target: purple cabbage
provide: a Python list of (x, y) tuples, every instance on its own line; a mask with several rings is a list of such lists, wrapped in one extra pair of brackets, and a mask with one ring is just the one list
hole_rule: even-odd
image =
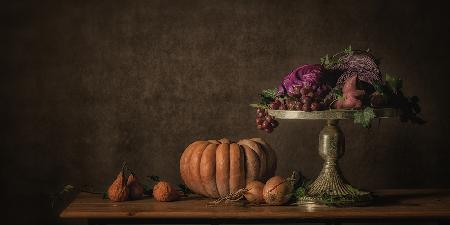
[(382, 82), (382, 79), (379, 68), (374, 59), (373, 56), (368, 53), (364, 52), (354, 52), (351, 54), (346, 54), (342, 56), (338, 59), (338, 63), (331, 69), (341, 71), (342, 73), (337, 82), (337, 86), (343, 86), (346, 80), (350, 78), (355, 75), (357, 75), (359, 80), (372, 84), (377, 81)]
[(315, 89), (321, 85), (320, 81), (322, 76), (322, 71), (323, 69), (321, 65), (317, 64), (305, 64), (297, 68), (284, 77), (282, 82), (278, 88), (278, 95), (288, 95), (292, 96), (296, 95), (297, 89), (307, 86), (311, 87)]

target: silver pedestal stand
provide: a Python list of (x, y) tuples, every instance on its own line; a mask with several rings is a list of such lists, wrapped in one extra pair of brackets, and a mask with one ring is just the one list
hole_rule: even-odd
[[(320, 155), (324, 161), (323, 167), (318, 177), (311, 183), (305, 187), (305, 195), (298, 200), (298, 204), (324, 204), (324, 198), (331, 199), (339, 199), (339, 204), (344, 206), (363, 205), (368, 204), (373, 198), (369, 192), (361, 191), (349, 184), (342, 174), (337, 161), (344, 155), (345, 149), (345, 140), (344, 135), (338, 124), (339, 120), (348, 119), (354, 119), (355, 110), (334, 110), (307, 112), (301, 111), (277, 110), (269, 110), (269, 114), (278, 119), (315, 120), (326, 120), (326, 124), (319, 134), (319, 146), (318, 150)], [(397, 109), (385, 108), (387, 109), (374, 109), (376, 118), (388, 118), (397, 116)]]

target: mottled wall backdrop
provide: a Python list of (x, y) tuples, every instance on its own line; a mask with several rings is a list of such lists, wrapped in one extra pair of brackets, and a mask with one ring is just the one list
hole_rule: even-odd
[(175, 183), (180, 183), (178, 163), (182, 150), (193, 140), (228, 137), (234, 139), (259, 136), (268, 140), (275, 147), (279, 160), (278, 174), (287, 175), (293, 170), (299, 170), (309, 177), (317, 175), (321, 167), (321, 160), (317, 153), (317, 136), (323, 123), (315, 121), (282, 122), (279, 128), (270, 136), (255, 129), (254, 112), (247, 104), (256, 101), (259, 90), (276, 86), (283, 76), (299, 64), (319, 62), (320, 57), (344, 48), (350, 44), (355, 48), (369, 48), (382, 58), (382, 70), (404, 78), (405, 93), (420, 95), (427, 124), (422, 126), (401, 123), (396, 120), (385, 120), (368, 130), (348, 122), (341, 123), (347, 139), (347, 151), (342, 163), (343, 172), (352, 183), (366, 189), (395, 188), (450, 187), (449, 121), (448, 108), (449, 18), (448, 8), (431, 1), (371, 1), (68, 1), (11, 1), (1, 6), (1, 56), (2, 170), (2, 193), (8, 217), (18, 223), (30, 222), (55, 223), (59, 203), (54, 211), (50, 207), (47, 195), (67, 183), (77, 185), (91, 184), (98, 190), (105, 189), (115, 176), (124, 160), (140, 175), (157, 175)]

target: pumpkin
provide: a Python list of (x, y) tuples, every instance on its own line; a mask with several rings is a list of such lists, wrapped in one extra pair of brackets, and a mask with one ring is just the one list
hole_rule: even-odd
[(264, 182), (275, 174), (277, 164), (276, 159), (276, 155), (272, 148), (263, 140), (259, 138), (244, 139), (237, 142), (233, 142), (225, 138), (219, 140), (197, 141), (189, 145), (184, 151), (180, 160), (180, 169), (181, 177), (186, 186), (193, 192), (207, 197), (216, 198), (223, 197), (240, 189), (245, 187), (247, 183), (254, 180), (258, 180)]

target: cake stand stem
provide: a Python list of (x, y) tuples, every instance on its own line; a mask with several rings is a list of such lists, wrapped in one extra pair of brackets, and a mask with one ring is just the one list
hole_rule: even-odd
[(311, 184), (306, 187), (306, 196), (300, 199), (300, 202), (316, 202), (325, 196), (348, 197), (355, 197), (355, 199), (351, 201), (353, 203), (358, 200), (366, 199), (368, 198), (358, 198), (361, 196), (366, 196), (370, 195), (369, 193), (360, 191), (350, 185), (343, 176), (339, 167), (338, 160), (344, 155), (345, 149), (345, 140), (344, 135), (338, 124), (339, 120), (327, 120), (326, 124), (319, 134), (319, 155), (323, 158), (324, 162), (323, 167), (319, 175)]

